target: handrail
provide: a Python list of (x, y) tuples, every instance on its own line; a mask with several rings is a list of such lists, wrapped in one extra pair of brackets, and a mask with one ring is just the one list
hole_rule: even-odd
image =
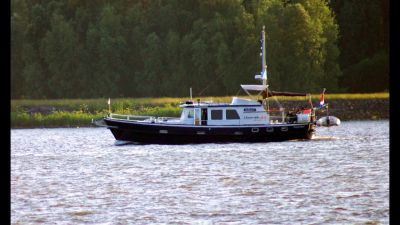
[(135, 120), (142, 120), (154, 118), (156, 117), (150, 116), (142, 116), (132, 115), (118, 114), (110, 113), (109, 116), (111, 118), (118, 119)]
[(266, 110), (266, 112), (284, 112), (284, 109), (268, 109), (270, 110)]
[(277, 119), (282, 119), (282, 116), (269, 116), (270, 119), (274, 119), (279, 118)]
[(139, 120), (145, 120), (147, 119), (161, 121), (166, 121), (172, 119), (179, 119), (179, 117), (164, 117), (146, 116), (132, 115), (118, 114), (112, 113), (108, 115), (110, 116), (108, 117), (115, 119), (119, 119), (134, 120), (138, 121)]
[(158, 119), (180, 119), (180, 117), (158, 117)]
[(285, 119), (282, 119), (282, 116), (269, 116), (269, 119), (272, 123), (272, 121), (279, 122), (285, 122)]

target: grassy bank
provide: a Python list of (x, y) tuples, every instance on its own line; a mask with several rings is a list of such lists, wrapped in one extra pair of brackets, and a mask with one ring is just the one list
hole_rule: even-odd
[[(57, 127), (84, 127), (91, 126), (92, 119), (100, 119), (108, 113), (107, 99), (64, 99), (60, 100), (11, 100), (11, 128)], [(378, 119), (389, 119), (388, 93), (372, 93), (370, 94), (326, 94), (325, 99), (330, 105), (330, 112), (343, 120)], [(186, 98), (121, 98), (117, 99), (111, 99), (111, 109), (113, 113), (170, 117), (179, 117), (181, 111), (178, 105), (188, 99)], [(283, 106), (286, 102), (288, 106), (307, 102), (306, 97), (278, 97), (277, 99)], [(38, 114), (38, 113), (30, 115), (29, 110), (41, 107), (53, 107), (53, 112), (47, 115)], [(225, 97), (202, 97), (201, 101), (226, 102), (231, 102), (231, 96)], [(315, 105), (319, 100), (319, 94), (312, 95), (312, 101)]]

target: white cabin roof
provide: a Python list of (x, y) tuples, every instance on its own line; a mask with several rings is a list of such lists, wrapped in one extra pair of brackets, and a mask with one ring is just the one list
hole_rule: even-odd
[(256, 100), (246, 99), (235, 97), (233, 97), (232, 100), (231, 105), (260, 105), (260, 103)]
[(204, 108), (203, 107), (209, 108), (207, 107), (225, 107), (244, 106), (261, 106), (261, 104), (259, 101), (255, 100), (233, 97), (231, 103), (221, 103), (201, 102), (198, 103), (194, 102), (187, 102), (183, 104), (180, 105), (180, 107), (185, 108), (189, 107), (190, 108), (194, 107), (196, 108), (200, 107)]
[(241, 85), (242, 88), (247, 91), (263, 91), (267, 89), (268, 87), (268, 85)]

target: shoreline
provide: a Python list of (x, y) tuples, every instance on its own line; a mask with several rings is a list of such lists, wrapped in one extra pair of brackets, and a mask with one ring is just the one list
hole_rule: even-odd
[[(104, 111), (92, 113), (81, 111), (59, 111), (46, 115), (38, 114), (30, 115), (25, 112), (11, 112), (11, 129), (38, 128), (58, 128), (97, 127), (91, 123), (92, 120), (100, 119), (108, 114)], [(378, 98), (376, 99), (333, 99), (325, 102), (329, 104), (329, 115), (338, 117), (342, 121), (384, 120), (390, 120), (389, 109), (389, 98)], [(178, 106), (172, 106), (169, 104), (164, 106), (154, 106), (131, 112), (121, 111), (116, 110), (115, 113), (128, 114), (132, 113), (134, 114), (149, 115), (159, 117), (171, 116), (172, 117), (179, 117), (180, 110)], [(298, 108), (299, 106), (306, 105), (304, 101), (283, 100), (279, 102), (286, 108)], [(326, 116), (326, 112), (317, 112), (316, 117)]]

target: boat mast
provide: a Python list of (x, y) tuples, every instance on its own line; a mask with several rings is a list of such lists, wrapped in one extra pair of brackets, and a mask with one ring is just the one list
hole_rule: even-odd
[(262, 48), (261, 46), (262, 52), (261, 51), (262, 64), (261, 77), (263, 86), (266, 87), (267, 95), (266, 101), (267, 103), (267, 111), (269, 111), (269, 105), (268, 96), (269, 90), (268, 92), (267, 77), (267, 69), (266, 60), (265, 35), (265, 27), (264, 25), (261, 34), (262, 38), (261, 43), (262, 41)]
[(262, 64), (261, 77), (263, 85), (264, 86), (268, 85), (267, 84), (267, 69), (266, 62), (265, 45), (265, 26), (263, 26), (262, 35), (262, 48)]

